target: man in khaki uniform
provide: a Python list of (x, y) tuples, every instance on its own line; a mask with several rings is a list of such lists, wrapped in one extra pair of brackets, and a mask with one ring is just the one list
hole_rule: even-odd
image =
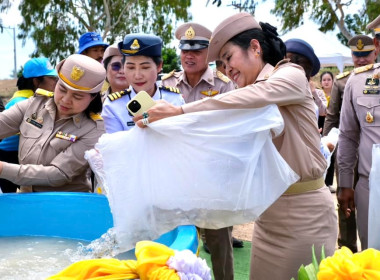
[[(330, 101), (327, 110), (323, 132), (324, 136), (328, 134), (333, 127), (339, 128), (339, 122), (344, 90), (346, 84), (349, 77), (350, 77), (351, 71), (347, 71), (336, 76), (332, 89)], [(361, 67), (375, 62), (376, 57), (375, 46), (371, 37), (364, 35), (357, 35), (349, 40), (348, 44), (351, 50), (351, 53), (355, 68)], [(339, 221), (339, 229), (338, 244), (340, 247), (345, 246), (349, 248), (352, 252), (357, 252), (356, 214), (354, 210), (347, 219), (340, 208), (338, 211)], [(339, 189), (339, 176), (338, 167), (336, 167), (338, 186)], [(357, 177), (357, 172), (355, 172), (355, 177)]]
[[(162, 78), (162, 85), (167, 86), (176, 87), (180, 89), (186, 103), (192, 102), (206, 97), (210, 97), (233, 90), (235, 85), (223, 74), (219, 71), (215, 71), (210, 68), (207, 63), (207, 57), (209, 41), (212, 33), (209, 29), (199, 24), (189, 22), (178, 27), (175, 33), (176, 38), (180, 41), (179, 47), (181, 50), (181, 63), (184, 70), (179, 72), (172, 72)], [(214, 276), (216, 280), (229, 280), (234, 278), (233, 260), (232, 227), (215, 230), (204, 229), (206, 243), (210, 251)]]
[[(340, 204), (340, 208), (347, 217), (354, 211), (356, 206), (357, 214), (357, 225), (362, 249), (368, 248), (368, 214), (369, 192), (369, 176), (372, 160), (372, 145), (376, 143), (380, 143), (380, 132), (378, 128), (380, 124), (380, 119), (376, 117), (379, 113), (380, 93), (379, 81), (380, 73), (380, 63), (376, 64), (372, 64), (354, 69), (354, 73), (350, 76), (345, 87), (342, 106), (340, 124), (340, 132), (338, 150), (339, 182), (340, 189), (338, 193), (338, 200)], [(375, 29), (376, 36), (374, 40), (378, 47), (380, 38), (380, 17), (379, 17), (367, 27)], [(356, 163), (358, 166), (358, 181), (354, 190), (354, 174)], [(376, 58), (378, 52), (378, 48), (372, 51)]]

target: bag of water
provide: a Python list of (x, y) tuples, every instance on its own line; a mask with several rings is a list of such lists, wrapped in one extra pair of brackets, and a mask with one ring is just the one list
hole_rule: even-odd
[(271, 105), (260, 109), (237, 109), (191, 113), (165, 119), (151, 123), (148, 127), (143, 129), (136, 127), (132, 130), (103, 135), (93, 150), (87, 152), (86, 156), (108, 198), (113, 216), (115, 233), (121, 250), (130, 250), (139, 240), (152, 240), (180, 225), (192, 224), (202, 228), (215, 229), (253, 221), (264, 211), (292, 184), (300, 178), (288, 165), (277, 151), (272, 141), (272, 137), (276, 137), (282, 132), (284, 123), (277, 106)]

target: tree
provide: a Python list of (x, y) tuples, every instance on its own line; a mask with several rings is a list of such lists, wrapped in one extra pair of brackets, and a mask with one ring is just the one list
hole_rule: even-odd
[[(2, 13), (7, 10), (11, 7), (11, 3), (10, 0), (4, 0), (0, 2), (0, 13)], [(0, 19), (0, 32), (3, 32), (3, 22), (1, 18)]]
[[(281, 30), (285, 32), (289, 31), (303, 24), (305, 16), (309, 16), (311, 20), (319, 24), (321, 32), (326, 32), (332, 30), (337, 26), (340, 31), (338, 38), (345, 44), (353, 35), (365, 32), (366, 25), (378, 16), (380, 11), (380, 5), (379, 0), (362, 0), (361, 9), (352, 9), (353, 0), (296, 0), (292, 1), (286, 0), (275, 0), (275, 7), (270, 11), (275, 15), (281, 18), (282, 26)], [(244, 0), (239, 7), (256, 7), (257, 4), (266, 0)], [(212, 4), (220, 5), (223, 0), (213, 0)], [(354, 13), (347, 13), (350, 9)], [(235, 6), (237, 1), (232, 1)], [(242, 10), (249, 11), (247, 9)]]
[(163, 65), (163, 73), (168, 73), (172, 71), (173, 70), (179, 70), (181, 66), (180, 65), (180, 59), (177, 54), (175, 48), (163, 48), (162, 55), (163, 60), (164, 64)]
[(54, 60), (60, 60), (77, 51), (78, 47), (78, 40), (81, 34), (90, 31), (98, 31), (107, 42), (112, 43), (123, 38), (126, 34), (136, 32), (153, 33), (161, 37), (165, 43), (169, 42), (172, 38), (174, 24), (177, 19), (186, 21), (190, 19), (186, 9), (191, 5), (191, 0), (157, 0), (153, 1), (145, 0), (74, 0), (70, 1), (62, 0), (23, 0), (19, 7), (23, 20), (19, 28), (22, 32), (17, 36), (24, 40), (30, 36), (36, 44), (36, 49), (31, 56), (43, 55)]

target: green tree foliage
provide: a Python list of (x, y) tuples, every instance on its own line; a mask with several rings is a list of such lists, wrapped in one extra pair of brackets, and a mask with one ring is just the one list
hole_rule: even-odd
[(180, 59), (177, 54), (175, 48), (164, 48), (162, 52), (163, 64), (163, 73), (168, 73), (174, 70), (180, 70)]
[[(0, 13), (2, 13), (7, 10), (11, 7), (11, 3), (10, 0), (2, 0), (0, 3)], [(3, 32), (3, 22), (1, 18), (0, 19), (0, 32)]]
[(64, 0), (23, 0), (19, 7), (23, 20), (19, 28), (22, 32), (17, 36), (24, 40), (29, 37), (33, 39), (37, 47), (32, 56), (43, 55), (57, 61), (64, 58), (78, 50), (78, 41), (81, 34), (90, 31), (99, 32), (106, 41), (110, 43), (120, 40), (128, 33), (137, 32), (152, 33), (162, 37), (165, 43), (169, 42), (172, 38), (174, 24), (176, 20), (190, 20), (187, 10), (191, 4), (191, 0), (90, 0), (83, 1), (79, 0), (68, 1)]
[[(366, 33), (366, 25), (380, 14), (380, 0), (361, 0), (357, 1), (349, 0), (296, 0), (292, 1), (286, 0), (274, 0), (276, 6), (270, 12), (280, 18), (282, 23), (281, 30), (285, 32), (289, 31), (303, 24), (306, 17), (320, 25), (319, 29), (323, 32), (332, 30), (337, 26), (340, 31), (338, 38), (345, 44), (350, 38), (356, 34), (361, 34)], [(253, 11), (244, 7), (255, 7), (266, 0), (241, 0), (242, 5), (236, 2), (240, 1), (216, 0), (207, 0), (220, 7), (222, 2), (226, 4), (235, 6), (239, 4), (237, 8), (254, 14), (254, 8)], [(361, 5), (361, 9), (352, 9), (353, 3)]]

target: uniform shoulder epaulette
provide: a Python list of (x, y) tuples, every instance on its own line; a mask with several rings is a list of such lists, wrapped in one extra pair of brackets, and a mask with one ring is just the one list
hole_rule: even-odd
[(116, 100), (127, 94), (128, 94), (132, 91), (130, 89), (126, 89), (128, 90), (117, 92), (115, 92), (108, 95), (108, 98), (111, 102)]
[(216, 71), (216, 76), (221, 80), (226, 83), (230, 82), (231, 80), (225, 75), (221, 72), (220, 71)]
[(346, 71), (342, 73), (341, 73), (336, 76), (337, 81), (338, 80), (348, 76), (349, 74), (350, 76), (351, 71)]
[(175, 72), (175, 70), (174, 70), (169, 73), (162, 76), (161, 79), (162, 81), (167, 79), (173, 76)]
[(162, 85), (161, 84), (160, 89), (162, 89), (172, 92), (179, 94), (180, 94), (180, 89), (176, 87), (166, 86)]
[(360, 67), (354, 69), (354, 73), (357, 74), (365, 72), (372, 69), (374, 65), (375, 64), (370, 64)]
[(54, 93), (50, 91), (45, 90), (40, 88), (38, 88), (35, 92), (36, 95), (39, 96), (53, 97)]
[(103, 119), (100, 114), (91, 112), (90, 114), (90, 118), (94, 121), (100, 120), (104, 120)]

